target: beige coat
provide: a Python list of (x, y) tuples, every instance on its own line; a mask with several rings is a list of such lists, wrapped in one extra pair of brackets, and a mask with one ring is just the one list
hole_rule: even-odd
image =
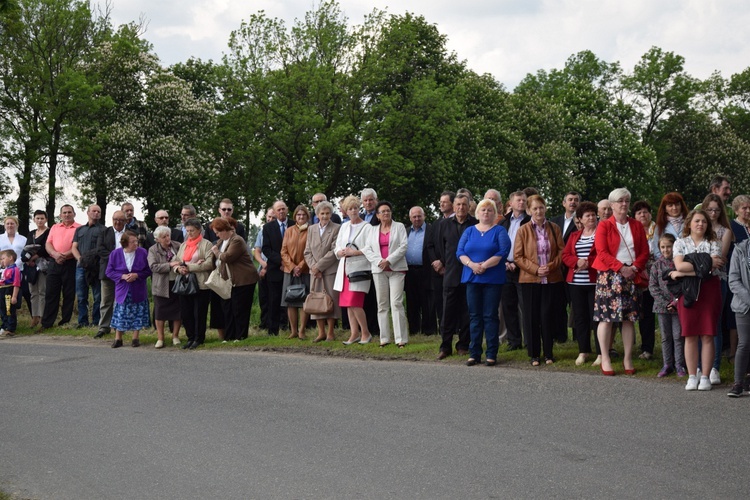
[[(192, 262), (186, 263), (190, 273), (195, 273), (200, 289), (208, 289), (205, 283), (211, 271), (215, 268), (214, 257), (213, 253), (211, 249), (213, 245), (209, 240), (203, 239), (199, 244)], [(185, 249), (186, 243), (182, 243), (177, 254), (173, 259), (182, 262)], [(200, 265), (196, 262), (200, 260), (204, 261)]]
[[(174, 274), (170, 274), (171, 268), (167, 259), (166, 251), (159, 242), (157, 242), (148, 249), (148, 263), (152, 272), (152, 295), (157, 297), (168, 298), (170, 289), (169, 281), (175, 279)], [(179, 242), (172, 240), (170, 244), (173, 254), (176, 255), (180, 246)]]

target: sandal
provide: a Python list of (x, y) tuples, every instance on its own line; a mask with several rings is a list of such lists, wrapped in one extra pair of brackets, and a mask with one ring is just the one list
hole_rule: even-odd
[(554, 364), (554, 359), (552, 358), (545, 358), (545, 364), (548, 365)]
[(487, 359), (485, 363), (486, 366), (491, 367), (495, 366), (496, 364), (496, 360), (494, 359)]
[(536, 367), (540, 366), (540, 362), (539, 358), (532, 358), (531, 361), (531, 365), (535, 367)]

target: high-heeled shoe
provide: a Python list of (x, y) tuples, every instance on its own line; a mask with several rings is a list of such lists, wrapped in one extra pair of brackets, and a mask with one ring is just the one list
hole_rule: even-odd
[(362, 337), (358, 337), (353, 340), (349, 341), (343, 341), (342, 344), (348, 346), (359, 342), (361, 338)]
[(630, 369), (625, 369), (624, 371), (626, 375), (634, 375), (636, 373), (636, 369), (634, 368)]
[(361, 340), (357, 343), (363, 345), (368, 344), (373, 340), (373, 336), (372, 335), (366, 340)]
[(602, 375), (607, 376), (613, 376), (615, 375), (615, 371), (613, 370), (604, 370), (602, 367), (601, 370)]

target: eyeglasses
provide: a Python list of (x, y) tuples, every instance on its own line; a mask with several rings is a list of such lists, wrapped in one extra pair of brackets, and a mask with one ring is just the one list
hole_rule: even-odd
[(158, 219), (167, 219), (170, 217), (166, 216), (159, 216), (154, 218)]
[(705, 209), (706, 212), (711, 213), (721, 213), (721, 209)]
[(220, 211), (225, 212), (229, 211), (229, 212), (233, 211), (233, 208), (220, 208)]

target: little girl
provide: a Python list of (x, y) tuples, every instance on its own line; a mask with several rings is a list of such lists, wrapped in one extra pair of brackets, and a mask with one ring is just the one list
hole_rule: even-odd
[(665, 271), (675, 269), (673, 258), (673, 246), (676, 238), (671, 234), (665, 233), (660, 238), (658, 242), (661, 255), (652, 266), (650, 274), (649, 290), (654, 299), (653, 312), (657, 314), (660, 328), (662, 343), (662, 351), (664, 364), (657, 376), (662, 378), (676, 371), (678, 377), (685, 377), (684, 340), (681, 335), (681, 328), (676, 306), (676, 300), (667, 287), (667, 282), (663, 277)]

